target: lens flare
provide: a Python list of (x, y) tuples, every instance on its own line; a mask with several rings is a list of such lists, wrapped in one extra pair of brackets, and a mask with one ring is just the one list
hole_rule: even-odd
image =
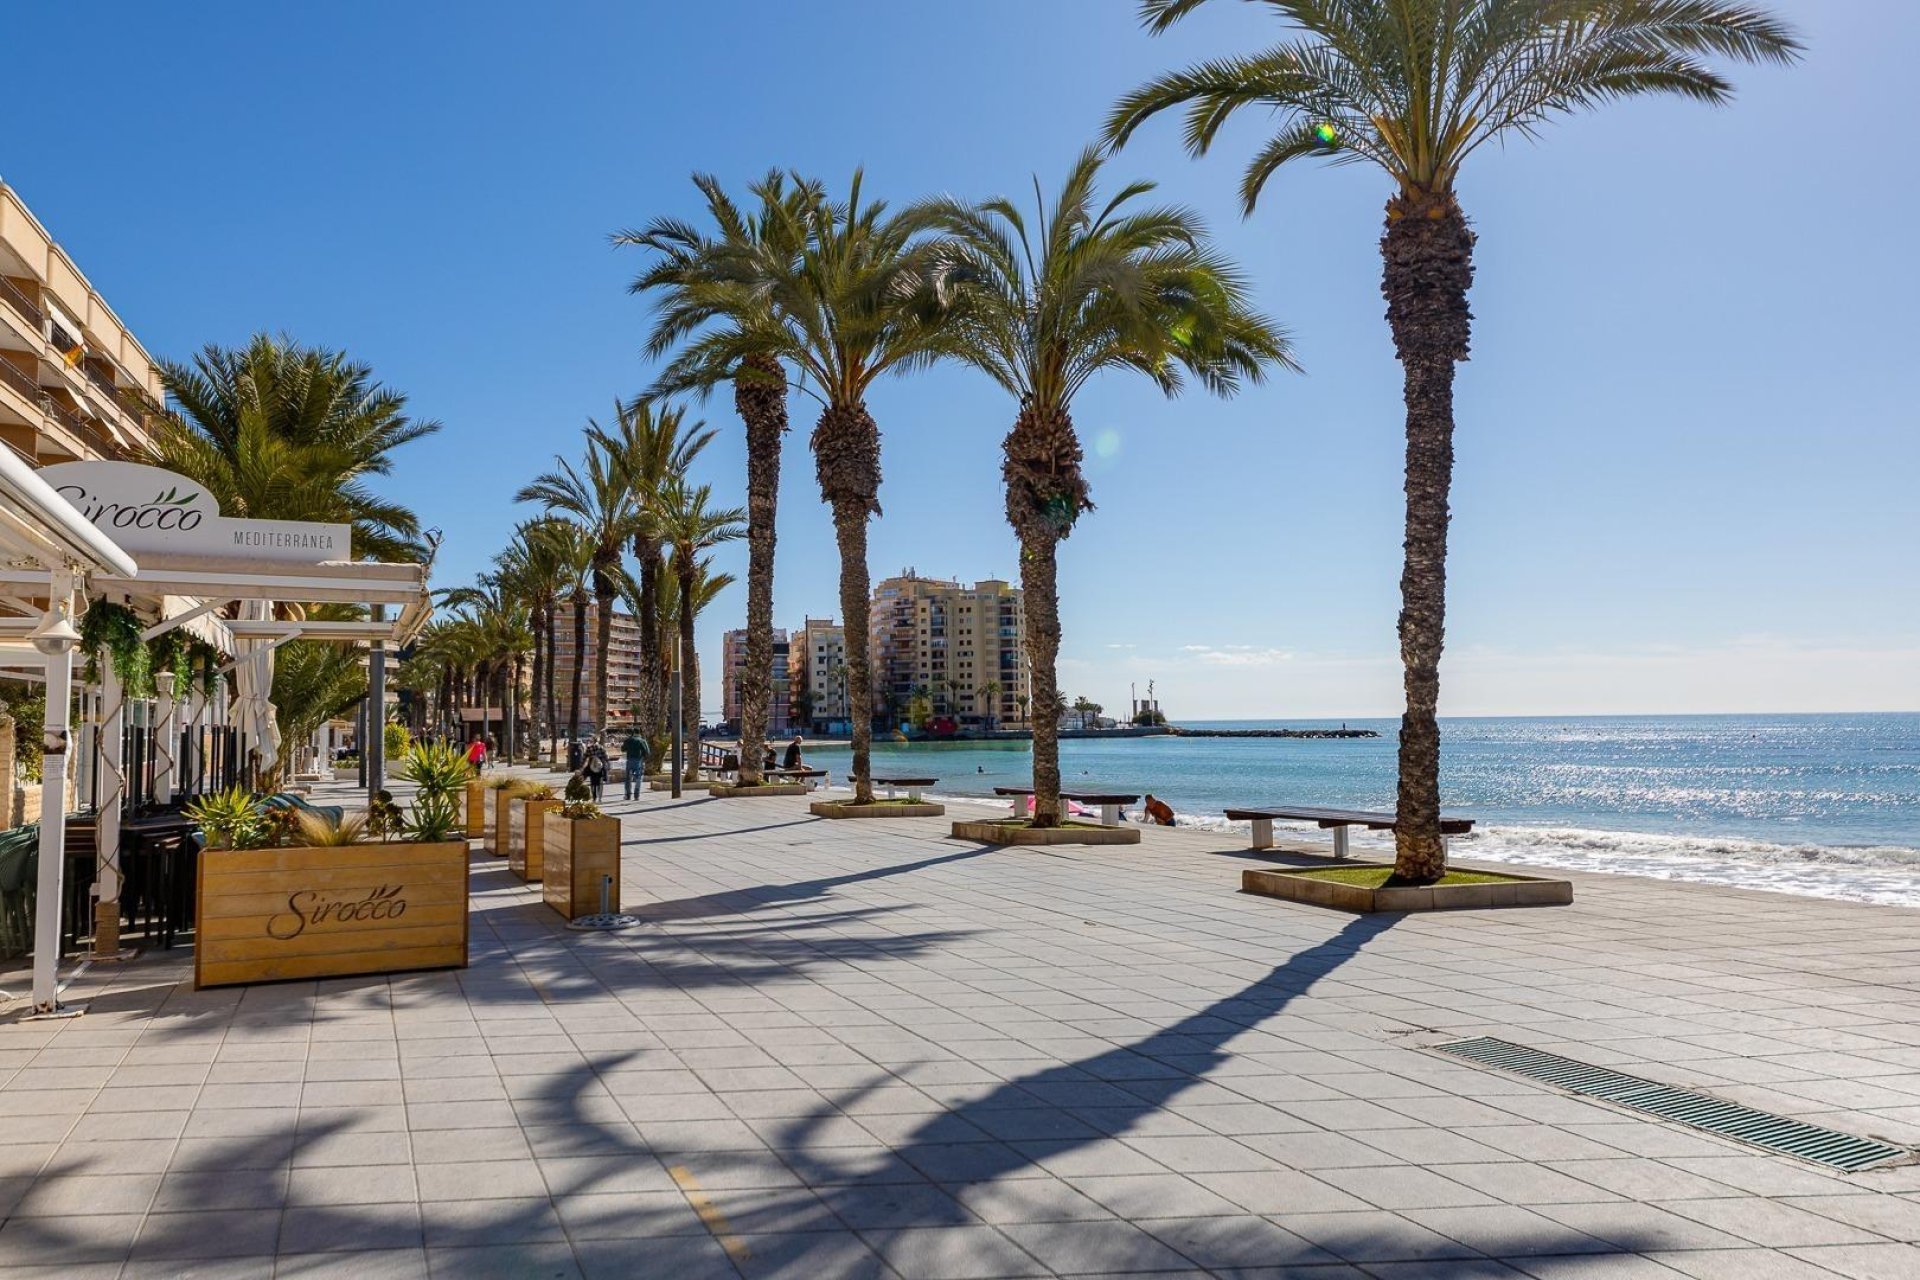
[(1337, 145), (1339, 136), (1336, 127), (1330, 122), (1321, 122), (1314, 127), (1314, 135), (1322, 146), (1333, 147)]
[(1103, 460), (1109, 460), (1118, 456), (1121, 451), (1122, 443), (1120, 434), (1116, 429), (1106, 428), (1097, 433), (1093, 442), (1093, 450), (1096, 457)]

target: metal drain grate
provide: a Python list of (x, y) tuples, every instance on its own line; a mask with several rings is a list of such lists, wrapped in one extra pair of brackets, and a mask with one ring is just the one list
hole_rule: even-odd
[(1484, 1037), (1433, 1046), (1441, 1052), (1533, 1078), (1582, 1095), (1598, 1098), (1776, 1152), (1849, 1172), (1863, 1170), (1911, 1155), (1905, 1148), (1828, 1129), (1493, 1038)]

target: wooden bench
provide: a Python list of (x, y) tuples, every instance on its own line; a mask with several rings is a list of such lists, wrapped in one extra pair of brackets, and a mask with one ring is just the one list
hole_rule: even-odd
[[(1332, 831), (1334, 856), (1343, 859), (1349, 856), (1348, 830), (1349, 826), (1363, 826), (1370, 830), (1393, 830), (1397, 815), (1385, 812), (1344, 810), (1314, 807), (1227, 808), (1224, 815), (1230, 820), (1252, 822), (1252, 849), (1264, 849), (1273, 847), (1273, 824), (1275, 820), (1309, 821)], [(1470, 833), (1475, 820), (1462, 818), (1442, 818), (1441, 825), (1442, 837)]]
[(825, 780), (828, 775), (826, 770), (801, 768), (795, 769), (776, 768), (762, 770), (762, 777), (769, 780), (777, 779), (792, 782), (801, 782), (809, 784), (809, 790), (814, 779)]
[[(1063, 800), (1071, 800), (1084, 805), (1097, 805), (1100, 810), (1100, 820), (1102, 826), (1118, 826), (1122, 819), (1122, 811), (1125, 806), (1136, 803), (1140, 798), (1138, 794), (1126, 794), (1068, 791), (1063, 789), (1060, 793)], [(995, 794), (1012, 798), (1012, 817), (1019, 818), (1026, 816), (1027, 801), (1033, 794), (1033, 789), (995, 786)]]
[(920, 803), (920, 789), (937, 785), (938, 779), (933, 777), (874, 777), (870, 781), (886, 789), (886, 798), (892, 800), (897, 788), (906, 788), (907, 798), (910, 803)]

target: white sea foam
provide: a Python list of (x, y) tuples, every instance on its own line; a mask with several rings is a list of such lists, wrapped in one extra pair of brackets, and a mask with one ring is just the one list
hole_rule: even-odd
[[(1831, 846), (1775, 843), (1727, 837), (1675, 836), (1590, 829), (1493, 825), (1452, 841), (1453, 852), (1460, 858), (1595, 872), (1609, 872), (1887, 905), (1920, 906), (1920, 848), (1897, 846)], [(1247, 835), (1251, 825), (1215, 816), (1182, 816), (1178, 826)], [(1355, 850), (1378, 855), (1392, 849), (1388, 834), (1356, 831), (1351, 838)], [(1303, 825), (1295, 833), (1303, 839), (1326, 839), (1325, 833)]]

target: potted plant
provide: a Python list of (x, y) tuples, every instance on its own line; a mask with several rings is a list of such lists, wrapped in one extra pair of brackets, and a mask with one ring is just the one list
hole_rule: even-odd
[(489, 795), (485, 834), (483, 838), (483, 851), (498, 856), (508, 856), (510, 845), (510, 806), (513, 790), (521, 784), (520, 780), (506, 775), (499, 775), (487, 780), (484, 785)]
[(509, 792), (514, 808), (511, 815), (511, 835), (507, 854), (509, 870), (525, 881), (542, 881), (544, 873), (544, 816), (548, 811), (559, 808), (562, 802), (549, 785), (524, 780)]
[(620, 820), (605, 815), (590, 799), (590, 789), (582, 776), (576, 775), (566, 784), (565, 803), (543, 814), (543, 898), (568, 921), (603, 910), (602, 888), (607, 889), (604, 910), (618, 911), (620, 904)]
[(199, 987), (465, 966), (468, 956), (468, 854), (460, 835), (456, 791), (461, 777), (447, 762), (418, 749), (406, 761), (406, 772), (419, 786), (410, 815), (382, 797), (368, 814), (339, 817), (297, 805), (271, 806), (240, 788), (203, 797), (185, 810), (200, 825), (206, 844), (198, 870), (195, 981)]

